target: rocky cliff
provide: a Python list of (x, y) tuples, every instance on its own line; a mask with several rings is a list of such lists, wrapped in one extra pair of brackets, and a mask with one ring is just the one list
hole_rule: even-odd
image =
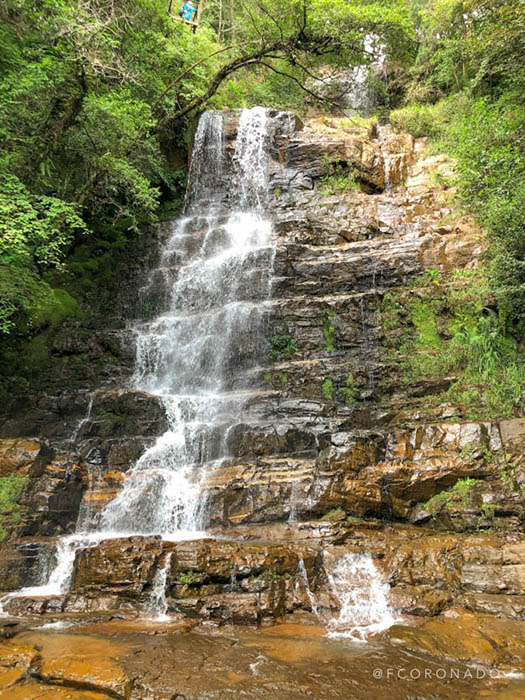
[[(72, 614), (136, 616), (146, 611), (161, 571), (165, 580), (166, 609), (187, 619), (258, 625), (301, 610), (313, 612), (326, 622), (340, 606), (329, 581), (334, 562), (348, 552), (369, 553), (390, 587), (391, 607), (406, 620), (427, 618), (422, 626), (395, 626), (389, 631), (391, 643), (436, 654), (447, 652), (466, 660), (517, 667), (525, 654), (525, 558), (523, 537), (525, 418), (473, 420), (458, 403), (428, 400), (450, 385), (454, 377), (427, 377), (408, 383), (391, 351), (396, 342), (385, 321), (385, 300), (396, 294), (400, 304), (420, 292), (418, 280), (478, 265), (484, 246), (479, 230), (454, 210), (453, 188), (443, 184), (454, 168), (444, 157), (427, 155), (424, 140), (326, 117), (290, 127), (277, 129), (270, 160), (270, 201), (277, 243), (271, 301), (265, 308), (266, 362), (250, 372), (249, 382), (259, 387), (227, 435), (229, 458), (207, 473), (201, 490), (208, 515), (209, 538), (174, 544), (153, 536), (113, 539), (77, 550), (70, 590), (59, 595), (5, 599), (3, 608), (11, 614), (57, 619)], [(117, 494), (131, 465), (167, 426), (164, 407), (156, 396), (124, 388), (131, 364), (130, 338), (125, 329), (108, 329), (85, 341), (110, 347), (119, 367), (78, 390), (59, 390), (54, 379), (41, 392), (14, 397), (0, 431), (0, 475), (11, 490), (2, 515), (4, 541), (0, 558), (0, 590), (7, 592), (39, 584), (53, 563), (55, 537), (72, 533), (79, 517), (94, 516)], [(84, 356), (84, 341), (57, 334), (54, 352), (58, 358)], [(459, 618), (469, 631), (470, 642), (454, 652), (461, 626), (450, 621)], [(234, 138), (237, 116), (229, 115), (227, 138)], [(157, 302), (153, 287), (149, 301), (148, 315)], [(248, 379), (239, 371), (236, 381), (242, 386)], [(501, 629), (500, 620), (514, 622)]]

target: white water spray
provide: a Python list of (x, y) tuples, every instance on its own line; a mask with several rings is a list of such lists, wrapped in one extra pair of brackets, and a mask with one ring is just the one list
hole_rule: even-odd
[(338, 563), (334, 569), (330, 578), (333, 590), (341, 605), (339, 616), (331, 620), (328, 626), (328, 637), (344, 637), (359, 642), (365, 642), (370, 635), (377, 633), (386, 629), (396, 622), (388, 604), (389, 588), (388, 584), (382, 581), (378, 571), (369, 554), (347, 553)]

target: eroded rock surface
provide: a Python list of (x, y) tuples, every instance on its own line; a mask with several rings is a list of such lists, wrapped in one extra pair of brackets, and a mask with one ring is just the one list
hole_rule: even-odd
[[(464, 418), (460, 407), (448, 404), (428, 409), (424, 395), (448, 388), (454, 377), (405, 385), (380, 347), (385, 334), (380, 313), (383, 298), (428, 269), (443, 271), (477, 266), (484, 242), (478, 229), (452, 211), (453, 188), (438, 184), (454, 167), (445, 157), (427, 155), (422, 141), (383, 128), (376, 134), (326, 117), (303, 124), (274, 113), (282, 128), (270, 156), (270, 200), (277, 244), (272, 298), (264, 308), (268, 345), (266, 366), (247, 371), (241, 355), (232, 358), (231, 391), (256, 387), (226, 438), (230, 457), (206, 473), (203, 485), (209, 538), (177, 543), (150, 536), (112, 538), (77, 551), (69, 590), (62, 595), (13, 597), (2, 601), (5, 612), (32, 620), (141, 619), (150, 615), (160, 573), (166, 610), (181, 627), (142, 658), (121, 629), (122, 648), (98, 650), (90, 637), (85, 640), (87, 659), (78, 650), (81, 636), (59, 634), (61, 645), (51, 650), (47, 633), (20, 635), (0, 648), (2, 698), (155, 698), (248, 697), (261, 698), (332, 697), (338, 684), (328, 665), (345, 661), (318, 640), (272, 647), (271, 631), (264, 629), (257, 643), (251, 638), (237, 660), (238, 639), (186, 631), (198, 623), (268, 625), (302, 610), (325, 624), (340, 608), (328, 575), (347, 552), (368, 553), (390, 588), (390, 606), (402, 619), (383, 640), (393, 661), (404, 663), (399, 647), (428, 658), (525, 670), (524, 418), (473, 422)], [(10, 399), (0, 433), (0, 477), (25, 479), (13, 516), (5, 519), (6, 538), (0, 556), (0, 590), (7, 592), (44, 583), (42, 562), (52, 565), (56, 537), (73, 531), (77, 521), (93, 527), (101, 510), (119, 491), (129, 469), (168, 424), (160, 398), (124, 387), (132, 362), (129, 334), (121, 326), (95, 332), (58, 333), (53, 347), (57, 358), (79, 359), (78, 391), (50, 379), (49, 390)], [(347, 697), (368, 698), (378, 692), (371, 677), (359, 676), (362, 692), (355, 695), (349, 680)], [(353, 187), (330, 189), (330, 167), (352, 176)], [(385, 685), (392, 700), (415, 696), (413, 684)], [(104, 366), (102, 387), (99, 374), (79, 370), (84, 353)], [(318, 677), (329, 670), (326, 688), (309, 673), (307, 654), (319, 655)], [(512, 698), (513, 688), (485, 684), (486, 698)], [(160, 301), (153, 281), (140, 316)], [(237, 123), (235, 113), (229, 117), (225, 146), (230, 150)], [(146, 667), (158, 654), (163, 663), (154, 679)], [(478, 689), (464, 684), (462, 697), (474, 699)], [(285, 679), (291, 668), (299, 675), (294, 687)], [(435, 686), (421, 689), (430, 698)], [(217, 424), (217, 443), (225, 431)]]

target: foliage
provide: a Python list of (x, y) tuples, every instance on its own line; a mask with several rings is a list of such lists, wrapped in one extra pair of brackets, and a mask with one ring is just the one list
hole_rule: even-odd
[(178, 582), (188, 587), (195, 583), (197, 579), (195, 572), (191, 570), (186, 570), (188, 571), (179, 572), (176, 577)]
[(63, 308), (67, 295), (65, 291), (52, 290), (42, 278), (42, 273), (47, 269), (60, 266), (66, 251), (76, 235), (85, 233), (86, 226), (78, 214), (75, 206), (55, 197), (33, 194), (14, 176), (4, 172), (0, 177), (0, 333), (7, 334), (13, 331), (16, 326), (33, 325), (37, 327), (43, 325), (44, 310), (56, 301), (58, 306), (52, 313), (53, 317), (68, 315), (71, 305), (67, 312)]
[(323, 335), (326, 345), (325, 349), (330, 352), (336, 351), (335, 338), (335, 327), (332, 322), (336, 316), (336, 312), (330, 309), (325, 313), (326, 318), (323, 327)]
[[(111, 228), (118, 228), (121, 251), (140, 226), (155, 221), (160, 194), (171, 195), (182, 185), (180, 169), (171, 168), (164, 154), (174, 146), (183, 145), (188, 124), (183, 120), (169, 135), (159, 130), (159, 118), (179, 100), (189, 99), (206, 85), (218, 62), (213, 57), (189, 74), (176, 92), (167, 89), (178, 71), (182, 71), (217, 48), (212, 32), (204, 30), (195, 36), (167, 17), (165, 3), (158, 0), (127, 0), (115, 4), (97, 0), (46, 0), (36, 3), (25, 0), (0, 1), (0, 186), (0, 334), (9, 335), (11, 346), (19, 338), (76, 311), (70, 292), (84, 294), (77, 275), (96, 288), (100, 283), (100, 248), (115, 240)], [(71, 255), (84, 245), (90, 249), (89, 269), (69, 266)], [(114, 246), (110, 271), (115, 269)], [(68, 291), (54, 288), (68, 283)]]
[(459, 503), (462, 508), (467, 508), (470, 504), (473, 490), (478, 480), (470, 478), (459, 479), (452, 488), (437, 494), (427, 501), (424, 505), (425, 510), (434, 517), (442, 510), (451, 508)]
[(28, 480), (26, 477), (18, 477), (13, 475), (0, 478), (0, 542), (4, 541), (9, 535), (8, 529), (9, 525), (14, 525), (21, 520), (19, 512), (20, 508), (19, 503), (20, 498)]
[(274, 335), (270, 337), (270, 342), (272, 349), (271, 356), (273, 361), (280, 359), (284, 359), (288, 360), (299, 350), (296, 342), (289, 334), (282, 334), (280, 335)]
[(280, 580), (280, 576), (277, 572), (270, 570), (264, 570), (260, 577), (263, 581), (271, 582)]
[(349, 406), (353, 405), (357, 400), (359, 393), (359, 389), (355, 382), (355, 380), (352, 372), (349, 372), (346, 379), (345, 386), (338, 389), (339, 393), (343, 395), (345, 403)]
[(340, 163), (331, 163), (326, 153), (323, 162), (323, 167), (324, 175), (320, 178), (321, 194), (324, 196), (328, 196), (338, 192), (347, 190), (349, 188), (359, 188), (354, 169), (346, 164)]
[(525, 108), (507, 104), (505, 99), (492, 104), (483, 99), (473, 104), (470, 114), (462, 119), (452, 130), (453, 151), (458, 160), (459, 184), (463, 200), (490, 234), (492, 238), (492, 256), (491, 279), (493, 290), (500, 304), (500, 310), (508, 320), (516, 322), (525, 314), (525, 240), (523, 234), (523, 224), (525, 220)]
[(416, 283), (412, 289), (384, 295), (381, 317), (386, 339), (388, 358), (394, 353), (406, 384), (423, 379), (436, 378), (454, 378), (446, 394), (438, 396), (437, 401), (450, 399), (459, 406), (464, 417), (479, 418), (487, 417), (494, 418), (516, 415), (525, 402), (525, 359), (518, 343), (503, 321), (490, 307), (490, 297), (485, 271), (481, 270), (453, 273), (441, 283), (427, 284), (428, 275), (422, 275), (423, 284)]
[(326, 378), (321, 385), (322, 393), (324, 398), (328, 401), (332, 401), (334, 396), (334, 381), (330, 378)]

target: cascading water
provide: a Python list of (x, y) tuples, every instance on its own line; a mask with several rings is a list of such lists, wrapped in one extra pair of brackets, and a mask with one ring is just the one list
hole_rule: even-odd
[(167, 614), (168, 606), (168, 602), (166, 596), (166, 588), (168, 577), (168, 573), (171, 563), (172, 553), (169, 553), (166, 557), (164, 564), (158, 568), (155, 577), (150, 598), (147, 605), (148, 610), (152, 612), (155, 620), (162, 621), (169, 619)]
[[(263, 213), (267, 188), (267, 163), (271, 120), (263, 107), (241, 111), (233, 153), (226, 151), (222, 113), (207, 112), (201, 117), (195, 139), (184, 217), (175, 222), (162, 252), (159, 267), (151, 273), (151, 285), (161, 280), (167, 308), (155, 318), (136, 326), (136, 360), (133, 387), (162, 397), (169, 427), (138, 460), (129, 473), (120, 492), (95, 519), (82, 508), (78, 526), (85, 530), (58, 541), (57, 562), (46, 583), (9, 596), (57, 595), (67, 592), (77, 548), (99, 543), (102, 539), (127, 534), (159, 534), (167, 539), (181, 539), (198, 536), (205, 525), (205, 505), (200, 498), (200, 484), (208, 469), (228, 455), (227, 437), (231, 427), (242, 420), (243, 407), (253, 388), (248, 384), (239, 390), (239, 374), (257, 364), (262, 335), (262, 303), (269, 298), (274, 254), (271, 223)], [(162, 588), (161, 573), (157, 587)]]
[(268, 120), (266, 110), (255, 108), (241, 113), (227, 191), (223, 181), (225, 151), (221, 114), (207, 112), (201, 119), (196, 137), (186, 206), (188, 215), (176, 224), (162, 255), (161, 264), (165, 280), (171, 290), (168, 310), (136, 329), (137, 349), (134, 383), (137, 388), (162, 396), (170, 427), (136, 463), (119, 494), (102, 514), (98, 529), (123, 532), (158, 533), (168, 537), (187, 536), (205, 527), (205, 510), (200, 499), (200, 484), (208, 468), (228, 454), (226, 439), (229, 428), (239, 420), (247, 391), (232, 391), (233, 375), (257, 360), (257, 344), (261, 323), (261, 302), (269, 296), (273, 260), (271, 223), (264, 217), (263, 208), (267, 187), (267, 164)]
[(331, 620), (328, 627), (328, 637), (344, 637), (359, 642), (364, 642), (370, 634), (374, 634), (386, 629), (396, 622), (388, 603), (389, 588), (388, 584), (383, 582), (369, 554), (348, 553), (343, 556), (334, 569), (330, 578), (331, 586), (341, 605), (340, 612), (338, 618)]

